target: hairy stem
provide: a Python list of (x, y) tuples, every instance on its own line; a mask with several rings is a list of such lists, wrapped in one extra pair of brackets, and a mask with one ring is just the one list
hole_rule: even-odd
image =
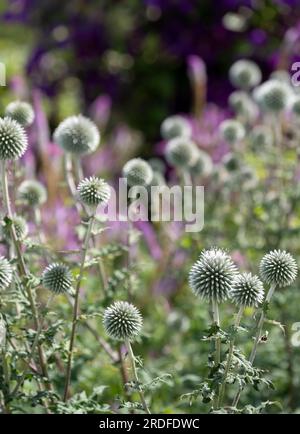
[(132, 348), (131, 344), (129, 340), (130, 339), (125, 339), (125, 344), (127, 348), (129, 357), (131, 363), (133, 375), (134, 380), (138, 389), (138, 391), (144, 411), (148, 414), (151, 414), (150, 410), (146, 402), (143, 391), (141, 390), (138, 376), (137, 371), (134, 354)]
[[(249, 360), (252, 365), (255, 359), (259, 342), (261, 338), (262, 330), (265, 318), (265, 313), (263, 310), (258, 321), (256, 329), (257, 330), (254, 343), (249, 359)], [(273, 295), (276, 288), (276, 284), (272, 284), (270, 288), (266, 297), (265, 302), (265, 303), (269, 303)], [(242, 392), (244, 389), (244, 387), (240, 387), (233, 401), (232, 406), (235, 407), (237, 406), (241, 396)]]
[(66, 402), (68, 398), (71, 375), (72, 363), (74, 345), (77, 325), (79, 312), (79, 299), (81, 283), (83, 277), (84, 269), (89, 242), (91, 237), (92, 231), (95, 215), (92, 215), (89, 219), (88, 225), (83, 244), (81, 251), (81, 255), (79, 276), (77, 281), (75, 293), (75, 298), (73, 310), (73, 314), (72, 327), (69, 347), (67, 367), (65, 383), (64, 396), (64, 401)]
[[(22, 252), (22, 247), (20, 241), (17, 237), (13, 223), (10, 226), (10, 233), (17, 257), (17, 263), (21, 280), (25, 282), (25, 287), (27, 295), (30, 305), (36, 330), (38, 330), (40, 326), (40, 322), (37, 309), (31, 287), (29, 281), (29, 275)], [(5, 161), (1, 159), (1, 177), (4, 207), (8, 218), (12, 221), (12, 210), (11, 210), (9, 193), (8, 184)], [(40, 364), (43, 376), (43, 377), (47, 379), (46, 386), (50, 391), (52, 388), (49, 379), (48, 371), (47, 367), (46, 358), (42, 346), (39, 343), (38, 347)]]
[[(214, 298), (212, 301), (212, 311), (213, 321), (219, 328), (220, 324), (219, 313), (218, 304), (217, 302)], [(221, 339), (218, 337), (215, 342), (215, 363), (216, 367), (219, 366), (221, 359)], [(214, 399), (213, 406), (215, 408), (217, 408), (218, 404), (218, 395), (216, 392), (216, 395)]]
[[(230, 343), (228, 353), (226, 365), (223, 379), (222, 384), (220, 390), (218, 402), (218, 407), (221, 406), (224, 398), (226, 387), (226, 383), (228, 375), (231, 365), (233, 354), (235, 339), (235, 337), (233, 337)], [(234, 328), (235, 330), (239, 327), (240, 323), (244, 310), (244, 306), (242, 306), (239, 310), (234, 324)]]

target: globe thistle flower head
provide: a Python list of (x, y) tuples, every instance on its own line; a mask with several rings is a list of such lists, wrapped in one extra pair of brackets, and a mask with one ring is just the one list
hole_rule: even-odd
[(142, 326), (142, 317), (138, 309), (130, 303), (121, 301), (117, 301), (109, 307), (105, 309), (103, 317), (103, 323), (106, 333), (112, 338), (118, 340), (122, 340), (129, 339), (130, 341), (135, 340), (140, 333)]
[(244, 273), (236, 276), (233, 282), (232, 287), (230, 291), (230, 297), (237, 306), (242, 307), (256, 307), (263, 302), (264, 298), (264, 288), (262, 283), (258, 276), (253, 275), (250, 273)]
[(257, 118), (258, 114), (258, 107), (248, 95), (245, 91), (234, 91), (229, 97), (229, 105), (236, 115), (244, 117), (247, 121), (253, 121)]
[(8, 117), (0, 118), (0, 160), (16, 160), (22, 157), (26, 150), (28, 145), (27, 137), (24, 128), (16, 121)]
[(176, 137), (185, 137), (190, 138), (192, 133), (191, 127), (188, 121), (183, 117), (179, 115), (175, 115), (169, 117), (164, 120), (161, 126), (161, 134), (164, 140), (169, 140)]
[(165, 178), (164, 177), (161, 172), (157, 171), (153, 171), (153, 177), (150, 186), (165, 186), (166, 184)]
[(18, 189), (18, 198), (25, 204), (29, 206), (35, 207), (43, 205), (47, 199), (47, 192), (44, 186), (39, 181), (33, 180), (26, 180), (21, 183)]
[(154, 157), (149, 159), (148, 162), (154, 172), (155, 171), (159, 172), (162, 174), (164, 174), (166, 170), (166, 167), (164, 162), (162, 159)]
[(225, 301), (228, 297), (234, 279), (237, 273), (237, 269), (231, 258), (227, 253), (220, 249), (214, 248), (208, 250), (204, 250), (201, 254), (198, 260), (192, 267), (189, 274), (189, 284), (195, 295), (205, 300), (220, 302)]
[(294, 115), (298, 117), (300, 116), (300, 95), (297, 95), (292, 98), (291, 106), (291, 110)]
[(227, 170), (229, 172), (234, 172), (241, 168), (241, 162), (239, 158), (235, 155), (232, 153), (228, 153), (230, 154), (226, 154), (223, 159), (222, 162), (224, 166)]
[(13, 272), (12, 267), (11, 265), (7, 259), (1, 256), (0, 259), (0, 291), (5, 289), (11, 284), (12, 280)]
[(267, 283), (271, 285), (275, 285), (281, 287), (288, 286), (293, 283), (297, 276), (298, 269), (297, 264), (295, 260), (291, 254), (285, 251), (277, 250), (273, 250), (264, 256), (261, 261), (259, 269), (262, 280)]
[(242, 89), (250, 89), (258, 85), (261, 81), (262, 77), (261, 70), (255, 62), (248, 60), (239, 60), (232, 65), (229, 71), (229, 77), (231, 82), (233, 86)]
[(12, 217), (11, 222), (9, 221), (4, 221), (2, 225), (1, 231), (4, 238), (6, 239), (10, 239), (11, 234), (10, 233), (10, 229), (11, 225), (13, 225), (16, 236), (18, 240), (22, 240), (26, 238), (28, 234), (29, 231), (27, 223), (25, 219), (21, 216), (14, 214)]
[(245, 130), (242, 124), (238, 121), (230, 119), (231, 120), (226, 120), (221, 123), (219, 128), (221, 136), (224, 140), (231, 144), (237, 143), (238, 142), (242, 140), (245, 136)]
[(122, 173), (127, 180), (129, 187), (140, 186), (147, 186), (151, 183), (153, 176), (153, 171), (150, 165), (144, 160), (140, 158), (135, 158), (130, 160), (124, 165)]
[(68, 117), (60, 123), (54, 132), (54, 140), (64, 151), (79, 155), (89, 154), (95, 151), (100, 142), (100, 134), (94, 122), (88, 118), (81, 115)]
[(197, 154), (196, 160), (194, 163), (191, 167), (190, 171), (192, 175), (199, 176), (208, 176), (212, 173), (213, 167), (213, 163), (211, 158), (209, 154), (204, 151), (198, 149)]
[(263, 111), (277, 113), (284, 110), (288, 105), (291, 95), (291, 89), (289, 85), (276, 79), (272, 79), (267, 81), (260, 86), (253, 92), (253, 96)]
[(60, 294), (68, 292), (72, 288), (73, 278), (70, 269), (66, 265), (59, 263), (53, 263), (48, 266), (43, 272), (42, 277), (42, 283), (43, 287), (49, 290), (55, 294)]
[(165, 151), (166, 158), (169, 164), (176, 167), (181, 168), (185, 168), (190, 167), (196, 162), (198, 150), (194, 142), (187, 138), (183, 137), (177, 137), (170, 140), (167, 144)]
[(96, 207), (101, 204), (105, 205), (108, 201), (110, 197), (111, 192), (110, 191), (110, 187), (103, 179), (99, 178), (93, 176), (93, 177), (83, 179), (79, 184), (77, 189), (79, 200), (85, 205), (92, 207)]
[(255, 149), (262, 149), (266, 147), (270, 147), (273, 143), (273, 138), (272, 131), (267, 126), (263, 125), (256, 125), (252, 130), (250, 137), (250, 141), (254, 148)]
[(15, 120), (16, 121), (21, 125), (24, 127), (28, 127), (29, 126), (33, 123), (35, 115), (32, 107), (29, 103), (21, 101), (16, 101), (9, 103), (5, 110), (5, 115), (10, 118)]

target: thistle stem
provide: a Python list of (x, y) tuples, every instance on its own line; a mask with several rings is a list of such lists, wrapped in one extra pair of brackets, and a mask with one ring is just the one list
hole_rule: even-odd
[[(16, 252), (17, 258), (18, 267), (21, 280), (25, 279), (25, 287), (28, 299), (29, 299), (35, 327), (37, 331), (40, 326), (40, 322), (35, 302), (33, 295), (32, 290), (29, 283), (29, 274), (23, 257), (21, 244), (18, 238), (17, 238), (13, 222), (12, 222), (10, 226), (10, 231), (13, 244)], [(3, 200), (5, 210), (8, 218), (12, 221), (12, 210), (11, 210), (9, 193), (7, 176), (6, 169), (6, 162), (3, 160), (1, 160), (1, 177)], [(46, 358), (43, 350), (42, 345), (39, 344), (38, 347), (40, 364), (43, 376), (47, 379), (46, 386), (48, 390), (52, 389), (49, 379), (48, 371), (46, 362)]]
[[(219, 313), (218, 304), (216, 300), (212, 298), (212, 311), (213, 321), (219, 328), (220, 324)], [(218, 337), (215, 342), (215, 363), (216, 367), (219, 366), (221, 359), (221, 341), (219, 337)], [(218, 393), (214, 398), (213, 407), (216, 408), (218, 404)]]
[[(222, 384), (220, 390), (218, 402), (218, 407), (221, 406), (224, 398), (226, 387), (226, 383), (228, 375), (231, 365), (233, 354), (235, 339), (234, 335), (230, 343), (229, 347), (227, 360), (224, 375)], [(244, 306), (243, 306), (239, 309), (234, 325), (234, 332), (239, 327), (240, 323), (244, 310)]]
[(66, 402), (68, 398), (71, 375), (72, 363), (74, 345), (77, 325), (79, 312), (79, 301), (80, 289), (83, 276), (86, 257), (93, 226), (95, 215), (93, 214), (89, 219), (89, 221), (83, 245), (81, 251), (81, 256), (79, 276), (77, 281), (75, 293), (75, 299), (73, 309), (73, 314), (72, 327), (69, 347), (67, 367), (65, 383), (64, 396), (64, 402)]
[(150, 410), (146, 402), (143, 391), (141, 390), (138, 376), (137, 371), (134, 354), (132, 348), (131, 344), (129, 340), (130, 339), (125, 339), (125, 344), (127, 348), (129, 357), (131, 363), (134, 380), (138, 389), (138, 391), (144, 410), (147, 414), (151, 414)]
[[(31, 361), (33, 361), (35, 351), (38, 344), (39, 338), (44, 326), (44, 321), (40, 321), (39, 327), (37, 331), (30, 351), (29, 357), (26, 363), (28, 367), (29, 366), (30, 366)], [(24, 371), (22, 375), (19, 379), (17, 384), (12, 392), (11, 397), (11, 398), (15, 397), (19, 389), (23, 383), (25, 378), (26, 373)], [(53, 293), (49, 298), (47, 302), (45, 308), (46, 312), (51, 303), (54, 297)]]
[[(254, 361), (256, 356), (258, 345), (261, 338), (262, 330), (265, 318), (265, 313), (264, 310), (261, 314), (256, 327), (257, 330), (253, 347), (249, 358), (249, 361), (252, 365)], [(273, 295), (276, 288), (276, 284), (272, 284), (270, 288), (266, 297), (265, 302), (265, 303), (269, 303)], [(237, 406), (241, 396), (241, 394), (244, 389), (243, 385), (242, 387), (240, 387), (233, 401), (232, 406), (235, 407)]]

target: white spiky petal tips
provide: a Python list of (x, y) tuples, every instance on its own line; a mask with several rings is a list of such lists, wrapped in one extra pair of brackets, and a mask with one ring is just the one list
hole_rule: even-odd
[(6, 258), (0, 256), (0, 290), (4, 290), (5, 289), (11, 284), (12, 280), (13, 272), (12, 267)]
[(295, 260), (289, 252), (278, 250), (273, 250), (264, 256), (261, 261), (259, 269), (262, 280), (267, 283), (271, 285), (275, 285), (281, 287), (288, 286), (293, 283), (297, 276), (298, 269), (297, 264)]
[(242, 140), (245, 136), (245, 130), (242, 124), (238, 121), (231, 119), (222, 122), (219, 127), (221, 137), (229, 143), (233, 144), (238, 142)]
[(122, 172), (123, 176), (127, 179), (128, 184), (130, 187), (139, 186), (149, 186), (153, 178), (153, 171), (150, 165), (144, 160), (140, 158), (135, 158), (128, 161), (124, 166)]
[(5, 110), (5, 115), (16, 121), (21, 125), (24, 127), (30, 126), (33, 123), (35, 115), (32, 107), (29, 103), (21, 101), (15, 101), (8, 104), (8, 105)]
[(198, 149), (195, 143), (188, 138), (182, 137), (177, 137), (170, 140), (167, 144), (165, 151), (165, 155), (168, 162), (170, 165), (180, 168), (186, 168), (192, 166), (196, 162)]
[(234, 280), (230, 292), (230, 297), (237, 306), (242, 307), (256, 307), (263, 302), (264, 298), (264, 288), (262, 283), (258, 276), (254, 275), (250, 273), (242, 273), (244, 274), (237, 275)]
[(250, 89), (256, 86), (261, 82), (262, 76), (261, 72), (258, 66), (255, 62), (248, 60), (239, 60), (232, 65), (229, 71), (229, 77), (232, 85), (238, 88), (245, 89)]
[(88, 118), (80, 115), (68, 117), (60, 123), (54, 132), (54, 141), (65, 151), (74, 154), (82, 155), (91, 153), (96, 150), (100, 142), (100, 134), (98, 129), (94, 122)]
[(164, 120), (161, 126), (161, 133), (162, 137), (166, 140), (169, 140), (173, 138), (181, 136), (190, 138), (192, 133), (191, 127), (188, 121), (183, 117), (179, 115), (175, 115), (169, 117)]
[(189, 274), (189, 285), (196, 296), (208, 301), (215, 301), (220, 302), (224, 301), (228, 298), (230, 290), (237, 272), (237, 269), (231, 258), (227, 253), (220, 249), (212, 248), (202, 252), (197, 262), (192, 267)]
[(109, 307), (105, 309), (103, 317), (103, 324), (106, 331), (109, 336), (114, 339), (119, 340), (123, 340), (128, 339), (132, 341), (139, 335), (142, 327), (142, 317), (138, 309), (133, 305), (127, 302), (117, 301)]
[(110, 187), (103, 179), (94, 176), (92, 177), (83, 179), (79, 184), (77, 188), (78, 196), (80, 201), (85, 205), (92, 207), (96, 207), (101, 204), (106, 204), (109, 200), (111, 192)]
[(73, 278), (70, 269), (66, 265), (59, 263), (53, 263), (48, 266), (43, 272), (42, 277), (42, 283), (43, 287), (47, 289), (56, 294), (66, 293), (72, 288)]
[(262, 109), (267, 112), (278, 113), (286, 109), (289, 103), (291, 96), (292, 92), (289, 85), (276, 79), (272, 79), (267, 81), (260, 86), (254, 90), (253, 95), (254, 98)]
[(24, 128), (16, 121), (7, 117), (3, 118), (0, 118), (0, 160), (15, 160), (21, 158), (25, 152), (27, 148), (28, 144), (27, 137)]
[(47, 193), (46, 189), (43, 184), (38, 181), (34, 180), (24, 180), (20, 185), (17, 193), (20, 200), (24, 203), (29, 206), (39, 206), (45, 203), (47, 199)]

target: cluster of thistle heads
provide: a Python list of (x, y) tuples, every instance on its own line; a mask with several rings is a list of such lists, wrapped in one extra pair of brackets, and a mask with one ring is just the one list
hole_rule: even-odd
[(235, 304), (240, 307), (258, 307), (264, 300), (264, 284), (271, 285), (275, 287), (285, 287), (291, 285), (296, 278), (298, 268), (295, 260), (289, 252), (278, 250), (272, 251), (264, 256), (261, 261), (259, 267), (260, 278), (250, 273), (239, 273), (238, 269), (229, 254), (222, 249), (214, 248), (202, 251), (199, 258), (192, 267), (189, 274), (189, 283), (192, 290), (195, 295), (207, 301), (220, 303), (230, 299)]

